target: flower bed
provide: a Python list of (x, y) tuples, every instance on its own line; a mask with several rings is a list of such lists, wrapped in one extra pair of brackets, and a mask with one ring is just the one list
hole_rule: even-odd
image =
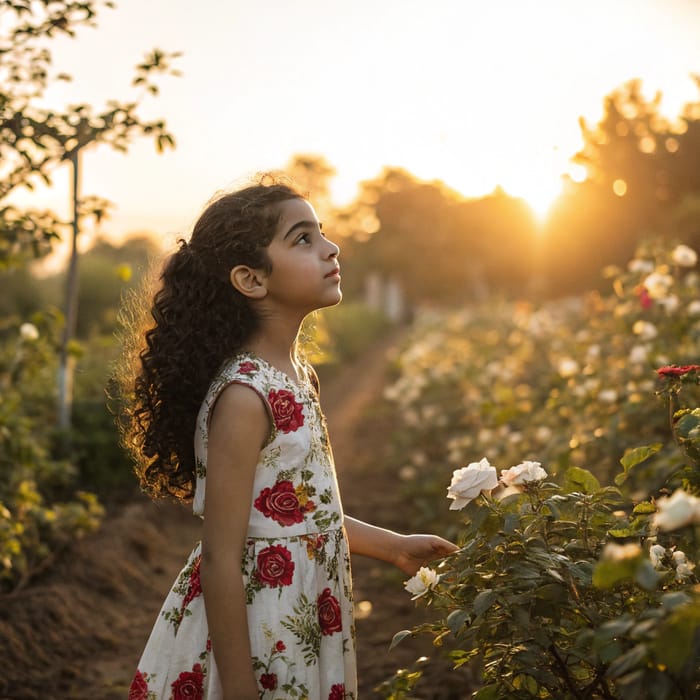
[[(473, 698), (692, 698), (700, 691), (700, 605), (695, 568), (700, 552), (697, 537), (700, 517), (700, 420), (697, 361), (700, 356), (700, 309), (694, 251), (680, 245), (671, 251), (648, 247), (625, 270), (607, 269), (612, 291), (541, 308), (506, 304), (445, 316), (424, 317), (396, 363), (397, 378), (387, 391), (401, 426), (397, 432), (394, 459), (400, 460), (403, 485), (426, 526), (449, 532), (462, 548), (439, 567), (423, 569), (407, 583), (407, 591), (436, 608), (436, 622), (396, 635), (395, 644), (408, 634), (431, 633), (437, 646), (444, 644), (456, 666), (478, 659), (484, 684)], [(382, 687), (386, 697), (404, 697), (421, 676), (419, 670)]]

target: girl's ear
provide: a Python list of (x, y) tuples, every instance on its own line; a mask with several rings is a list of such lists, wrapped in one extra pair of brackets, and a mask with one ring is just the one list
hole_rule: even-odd
[(231, 283), (235, 289), (245, 296), (251, 299), (261, 299), (265, 297), (267, 293), (267, 289), (264, 283), (264, 275), (261, 270), (258, 270), (245, 265), (236, 265), (230, 272), (230, 279)]

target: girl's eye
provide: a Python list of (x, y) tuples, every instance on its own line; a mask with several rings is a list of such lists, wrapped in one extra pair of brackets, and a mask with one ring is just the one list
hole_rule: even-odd
[(302, 243), (307, 244), (311, 242), (311, 234), (307, 233), (303, 233), (296, 239), (296, 243)]

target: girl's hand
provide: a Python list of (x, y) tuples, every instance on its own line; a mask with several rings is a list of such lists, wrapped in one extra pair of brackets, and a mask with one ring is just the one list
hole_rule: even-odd
[(412, 576), (423, 566), (433, 560), (444, 557), (458, 550), (456, 545), (438, 536), (421, 534), (402, 536), (398, 551), (394, 564), (405, 573)]

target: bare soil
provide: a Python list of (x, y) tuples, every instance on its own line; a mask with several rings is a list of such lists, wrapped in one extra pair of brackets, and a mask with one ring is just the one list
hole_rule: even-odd
[[(51, 573), (25, 590), (0, 599), (0, 700), (125, 700), (137, 662), (167, 592), (201, 532), (201, 522), (186, 508), (171, 504), (154, 504), (144, 499), (125, 506), (107, 519), (99, 532), (74, 544)], [(386, 466), (390, 436), (395, 427), (380, 397), (385, 384), (386, 358), (398, 342), (396, 334), (378, 344), (336, 374), (322, 378), (322, 402), (327, 417), (345, 511), (355, 517), (402, 532), (411, 532), (410, 504), (402, 503), (395, 472)], [(382, 697), (373, 690), (399, 668), (410, 668), (419, 657), (432, 657), (423, 667), (424, 676), (411, 698), (455, 700), (468, 697), (475, 686), (469, 670), (454, 672), (426, 636), (408, 639), (389, 652), (392, 635), (429, 618), (403, 589), (404, 574), (387, 564), (362, 557), (352, 558), (357, 619), (358, 675), (361, 699)]]

